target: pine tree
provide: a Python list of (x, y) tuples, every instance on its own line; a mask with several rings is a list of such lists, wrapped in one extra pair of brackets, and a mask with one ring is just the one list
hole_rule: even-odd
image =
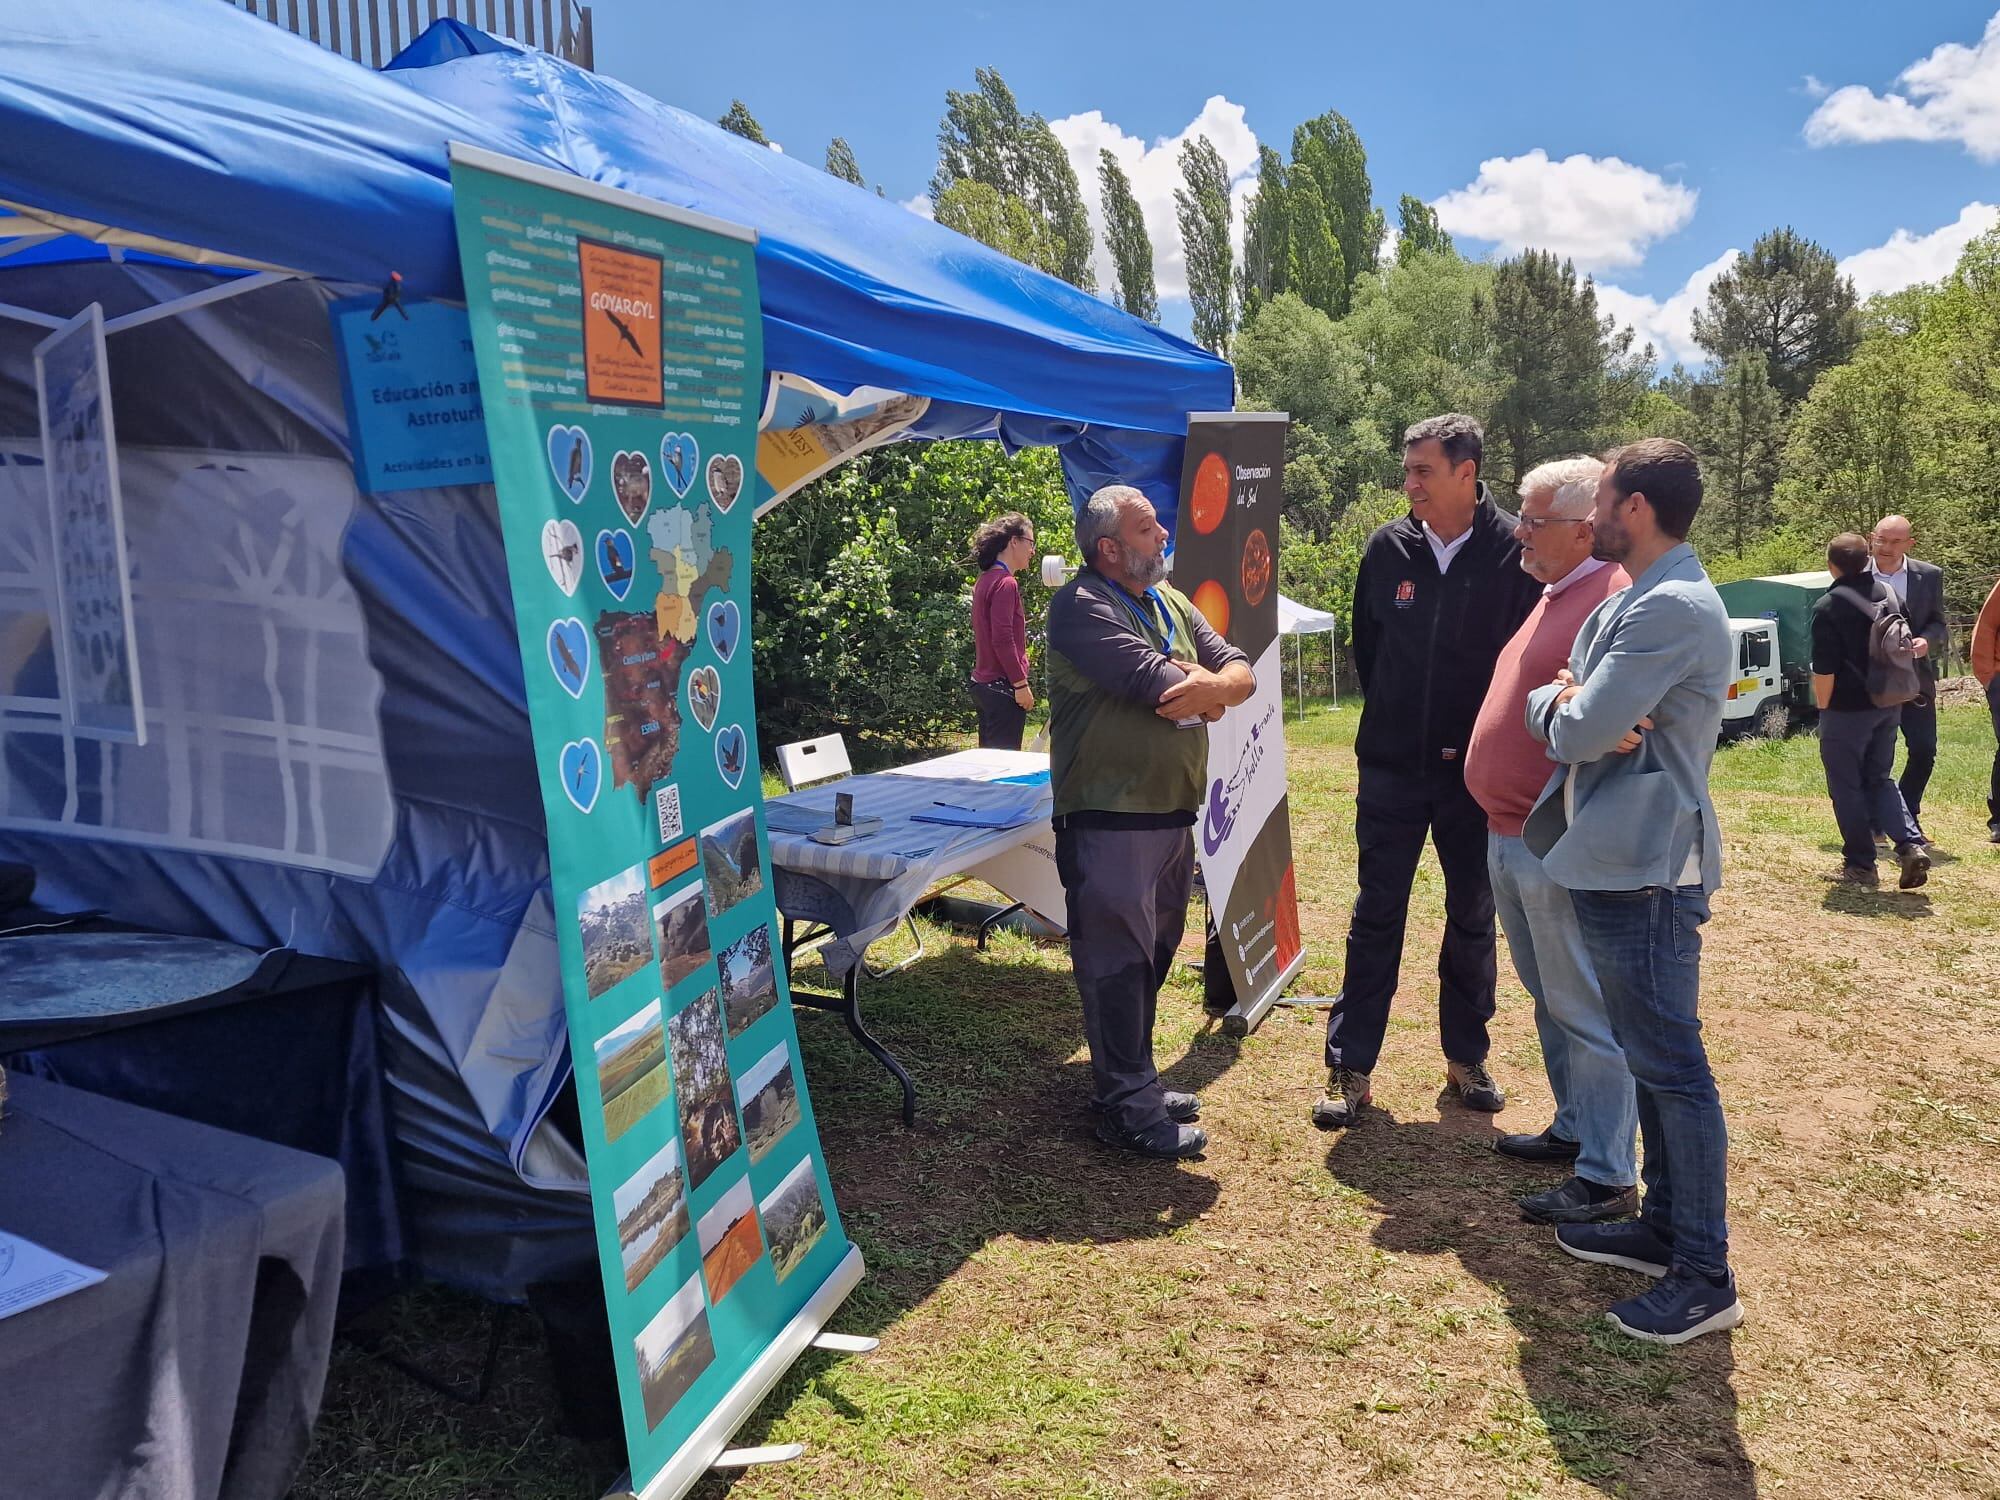
[(770, 144), (759, 123), (740, 99), (733, 99), (730, 110), (717, 123), (725, 130), (764, 146)]
[(865, 186), (865, 181), (859, 169), (850, 145), (844, 138), (835, 136), (826, 150), (825, 170), (830, 174), (858, 186)]
[(1493, 290), (1495, 362), (1500, 384), (1487, 426), (1497, 440), (1488, 450), (1505, 463), (1494, 468), (1515, 483), (1529, 470), (1546, 459), (1593, 449), (1617, 425), (1648, 383), (1652, 365), (1647, 354), (1632, 351), (1632, 335), (1598, 314), (1592, 281), (1577, 276), (1573, 263), (1532, 249), (1497, 267)]
[(1159, 317), (1153, 250), (1141, 210), (1127, 178), (1109, 149), (1100, 151), (1099, 173), (1105, 240), (1117, 277), (1119, 304), (1130, 314), (1155, 323)]
[(1182, 142), (1180, 158), (1185, 187), (1176, 190), (1175, 199), (1187, 273), (1195, 342), (1217, 354), (1225, 353), (1233, 330), (1229, 184), (1227, 170), (1218, 151), (1205, 135)]
[(1770, 495), (1776, 483), (1785, 434), (1784, 412), (1780, 398), (1768, 380), (1763, 353), (1745, 349), (1730, 360), (1709, 400), (1701, 444), (1710, 492), (1729, 518), (1734, 552), (1740, 557), (1749, 541), (1767, 525)]
[(1820, 373), (1850, 359), (1861, 338), (1857, 293), (1851, 280), (1840, 275), (1837, 262), (1827, 249), (1785, 227), (1768, 233), (1711, 284), (1706, 307), (1694, 312), (1694, 340), (1721, 364), (1749, 349), (1764, 355), (1770, 383), (1788, 406), (1803, 399)]

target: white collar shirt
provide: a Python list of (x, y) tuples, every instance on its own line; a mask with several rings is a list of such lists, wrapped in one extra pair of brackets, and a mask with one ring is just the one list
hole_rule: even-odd
[(1893, 573), (1884, 572), (1871, 561), (1870, 569), (1895, 595), (1899, 603), (1907, 606), (1909, 569), (1906, 562)]
[(1472, 527), (1468, 526), (1466, 530), (1450, 542), (1443, 542), (1426, 522), (1421, 522), (1423, 533), (1433, 553), (1440, 575), (1446, 574), (1452, 561), (1472, 535)]

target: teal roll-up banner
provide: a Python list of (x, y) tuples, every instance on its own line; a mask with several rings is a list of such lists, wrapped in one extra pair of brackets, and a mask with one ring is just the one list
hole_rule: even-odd
[(541, 169), (454, 147), (456, 222), (548, 831), (553, 898), (586, 1155), (634, 1491), (675, 1495), (691, 1483), (860, 1272), (834, 1205), (800, 1062), (777, 932), (761, 793), (749, 642), (753, 463), (764, 366), (752, 235)]

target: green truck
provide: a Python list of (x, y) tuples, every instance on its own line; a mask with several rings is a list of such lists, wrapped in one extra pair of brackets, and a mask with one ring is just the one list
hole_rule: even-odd
[(1724, 707), (1723, 734), (1726, 738), (1753, 736), (1782, 738), (1794, 725), (1817, 718), (1811, 683), (1811, 614), (1814, 605), (1832, 584), (1830, 572), (1818, 571), (1741, 580), (1717, 586), (1728, 614), (1736, 672)]

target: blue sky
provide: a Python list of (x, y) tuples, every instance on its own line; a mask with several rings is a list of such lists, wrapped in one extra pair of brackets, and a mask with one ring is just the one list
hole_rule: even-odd
[(1366, 144), (1377, 200), (1390, 215), (1405, 191), (1434, 203), (1469, 253), (1508, 252), (1525, 242), (1569, 253), (1596, 276), (1608, 307), (1672, 354), (1690, 354), (1685, 322), (1717, 265), (1764, 230), (1787, 222), (1831, 248), (1867, 293), (1942, 274), (1967, 236), (2000, 218), (2000, 23), (1994, 0), (1893, 5), (1762, 0), (1641, 7), (1598, 3), (1331, 5), (1157, 3), (1147, 6), (1020, 0), (1007, 5), (883, 0), (850, 16), (785, 0), (707, 9), (652, 0), (594, 0), (599, 70), (711, 119), (740, 96), (785, 151), (818, 165), (831, 135), (847, 137), (865, 174), (899, 202), (919, 198), (933, 169), (945, 90), (970, 88), (975, 66), (997, 66), (1026, 107), (1048, 116), (1079, 165), (1094, 209), (1096, 149), (1118, 153), (1149, 211), (1167, 325), (1186, 330), (1172, 203), (1174, 142), (1194, 128), (1211, 135), (1233, 169), (1248, 169), (1259, 141), (1286, 149), (1294, 124), (1330, 107), (1348, 115)]

